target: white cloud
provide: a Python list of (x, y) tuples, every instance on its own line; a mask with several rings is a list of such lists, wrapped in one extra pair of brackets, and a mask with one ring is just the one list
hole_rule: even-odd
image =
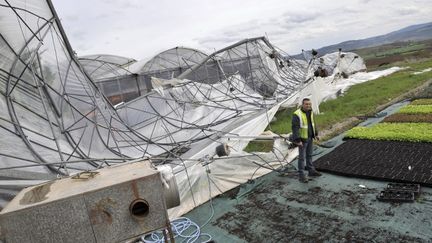
[(173, 1), (165, 0), (153, 1), (131, 0), (97, 0), (90, 1), (80, 0), (70, 1), (52, 0), (61, 19), (72, 45), (79, 55), (102, 53), (121, 55), (138, 59), (150, 57), (159, 52), (177, 46), (188, 46), (210, 52), (246, 38), (267, 35), (274, 44), (292, 54), (298, 53), (302, 49), (318, 48), (325, 45), (333, 44), (347, 40), (364, 38), (387, 33), (410, 25), (432, 21), (430, 0), (414, 0), (409, 2), (400, 0), (361, 0), (343, 1), (329, 0), (319, 4), (313, 0), (294, 1), (278, 0), (263, 1), (259, 0), (237, 1), (223, 0), (213, 1), (195, 0)]
[(302, 23), (310, 22), (316, 19), (322, 15), (322, 13), (315, 11), (299, 12), (291, 11), (283, 14), (284, 20), (284, 22), (289, 23), (299, 24)]
[(397, 11), (398, 14), (404, 16), (409, 15), (416, 14), (422, 11), (418, 8), (414, 6), (406, 6), (398, 10)]

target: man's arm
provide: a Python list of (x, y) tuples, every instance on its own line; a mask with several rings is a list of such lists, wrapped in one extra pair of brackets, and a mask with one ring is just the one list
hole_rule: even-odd
[(316, 125), (315, 123), (314, 132), (315, 137), (318, 137), (318, 130)]
[(292, 134), (293, 142), (297, 142), (295, 143), (301, 142), (300, 133), (300, 120), (297, 115), (293, 114), (292, 119)]
[(319, 141), (320, 139), (318, 135), (318, 129), (315, 123), (314, 125), (314, 138)]

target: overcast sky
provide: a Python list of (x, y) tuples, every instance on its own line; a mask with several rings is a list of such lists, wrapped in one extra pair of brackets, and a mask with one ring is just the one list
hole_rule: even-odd
[(176, 1), (160, 0), (156, 1), (144, 0), (52, 0), (72, 46), (79, 56), (93, 54), (112, 54), (135, 58), (139, 60), (151, 57), (164, 50), (177, 46), (193, 47), (209, 53), (246, 38), (261, 36), (267, 36), (273, 44), (290, 54), (297, 54), (303, 49), (317, 48), (353, 39), (360, 39), (387, 33), (410, 25), (423, 23), (432, 21), (432, 0), (331, 0), (323, 1), (303, 0), (299, 1), (287, 0), (190, 0)]

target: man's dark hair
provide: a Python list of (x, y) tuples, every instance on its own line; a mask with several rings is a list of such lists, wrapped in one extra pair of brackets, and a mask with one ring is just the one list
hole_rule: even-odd
[(310, 101), (310, 99), (309, 98), (305, 98), (302, 100), (302, 104), (306, 101)]

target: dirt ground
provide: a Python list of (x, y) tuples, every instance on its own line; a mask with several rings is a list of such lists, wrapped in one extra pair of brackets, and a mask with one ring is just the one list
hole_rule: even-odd
[[(291, 169), (283, 175), (272, 173), (258, 179), (253, 183), (242, 185), (242, 189), (232, 191), (215, 199), (213, 203), (215, 214), (210, 224), (202, 228), (203, 232), (210, 233), (216, 242), (432, 242), (432, 223), (429, 216), (432, 211), (432, 189), (424, 188), (417, 202), (401, 204), (379, 202), (375, 196), (385, 187), (387, 183), (362, 179), (349, 178), (326, 174), (306, 184), (300, 183), (294, 169)], [(209, 204), (204, 204), (186, 216), (198, 221), (203, 221), (208, 217)]]
[(394, 114), (385, 118), (383, 121), (384, 122), (398, 123), (399, 122), (412, 122), (416, 123), (421, 122), (432, 123), (432, 114), (404, 114), (398, 113), (400, 114)]

